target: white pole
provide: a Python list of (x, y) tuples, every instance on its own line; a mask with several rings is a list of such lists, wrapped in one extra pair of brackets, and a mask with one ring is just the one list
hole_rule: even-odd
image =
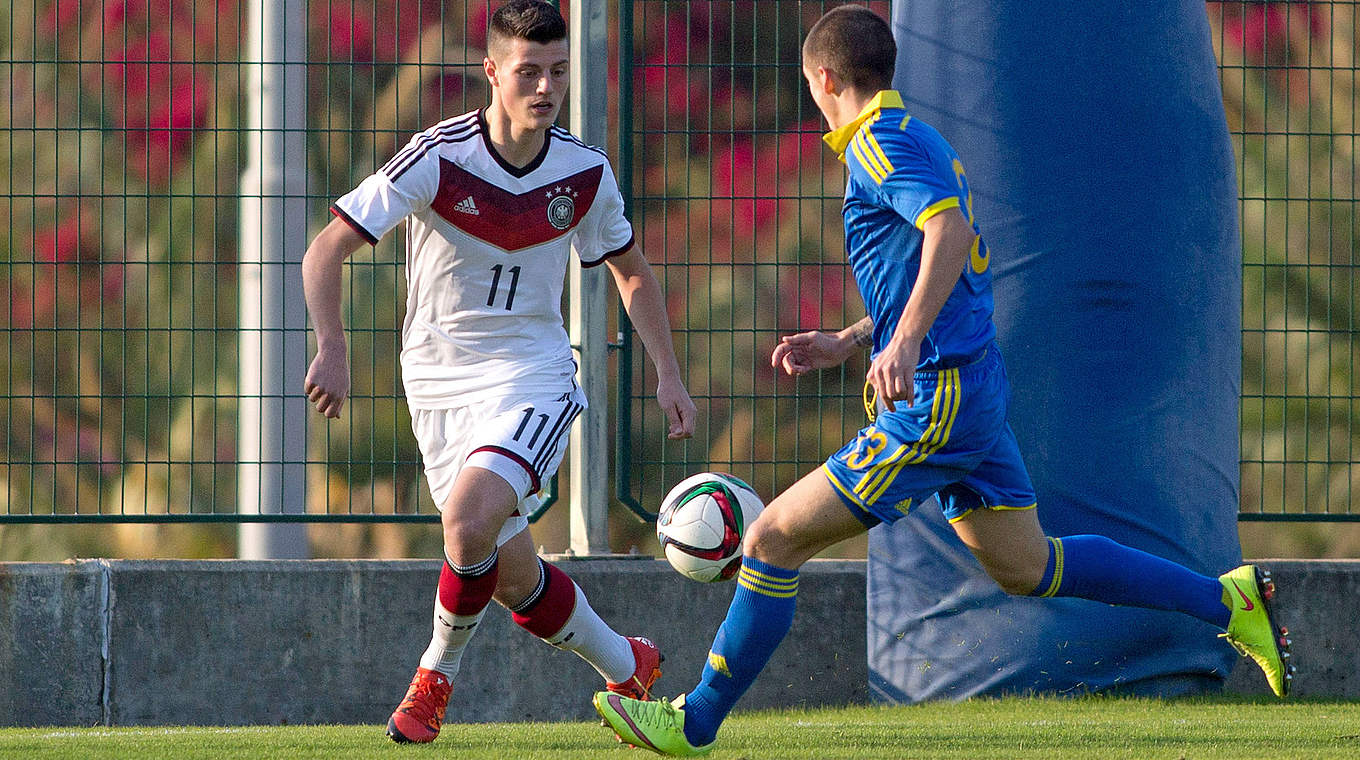
[[(306, 153), (305, 0), (249, 0), (248, 39), (242, 62), (248, 66), (247, 117), (249, 164), (241, 183), (239, 284), (239, 382), (238, 513), (303, 513), (305, 502), (305, 434), (306, 404), (302, 391), (306, 360), (305, 313), (302, 296), (300, 263), (306, 244)], [(245, 559), (304, 558), (309, 555), (304, 525), (291, 523), (242, 523), (238, 539), (238, 555)]]
[[(590, 404), (571, 432), (569, 454), (569, 549), (577, 556), (609, 555), (608, 516), (609, 498), (607, 416), (607, 286), (603, 267), (583, 269), (574, 256), (569, 270), (569, 330), (579, 363), (578, 378)], [(569, 7), (571, 74), (569, 94), (571, 131), (588, 144), (604, 146), (608, 137), (607, 67), (608, 39), (606, 0), (574, 0)]]

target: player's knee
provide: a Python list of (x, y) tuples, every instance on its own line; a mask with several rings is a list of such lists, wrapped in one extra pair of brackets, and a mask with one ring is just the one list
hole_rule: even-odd
[(1009, 561), (997, 561), (991, 562), (983, 561), (983, 567), (989, 575), (1007, 594), (1019, 596), (1032, 595), (1043, 576), (1044, 567), (1021, 562)]
[(788, 567), (794, 554), (792, 543), (787, 535), (782, 531), (774, 520), (764, 519), (764, 513), (748, 529), (744, 539), (743, 552), (746, 556), (750, 556), (778, 567)]
[(532, 575), (525, 574), (519, 567), (509, 567), (502, 561), (501, 570), (498, 574), (497, 585), (493, 595), (494, 600), (508, 609), (519, 606), (528, 600), (539, 587), (541, 580), (536, 569)]
[(1024, 575), (1010, 575), (996, 581), (1007, 594), (1017, 596), (1033, 596), (1039, 583), (1040, 577), (1036, 575), (1022, 574)]
[(441, 519), (445, 549), (451, 560), (476, 562), (490, 554), (495, 548), (496, 538), (503, 520), (498, 520), (474, 511), (467, 511), (452, 516), (447, 510)]

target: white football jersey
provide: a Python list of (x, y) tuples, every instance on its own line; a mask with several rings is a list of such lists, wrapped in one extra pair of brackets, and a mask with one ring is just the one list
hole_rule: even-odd
[(331, 210), (373, 244), (405, 218), (407, 225), (406, 273), (408, 290), (401, 357), (404, 388), (411, 408), (453, 408), (480, 396), (541, 390), (565, 392), (573, 387), (576, 368), (561, 315), (561, 299), (569, 253), (574, 250), (584, 266), (594, 266), (633, 247), (633, 229), (623, 214), (623, 202), (606, 155), (559, 127), (551, 126), (541, 153), (524, 168), (508, 164), (492, 148), (482, 110), (443, 121), (417, 135), (383, 167), (334, 203)]

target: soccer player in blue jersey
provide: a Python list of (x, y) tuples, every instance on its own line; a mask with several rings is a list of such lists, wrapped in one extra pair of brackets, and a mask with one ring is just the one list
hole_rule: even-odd
[(865, 320), (836, 333), (816, 331), (785, 337), (773, 351), (772, 363), (793, 375), (839, 365), (860, 347), (873, 347), (866, 387), (877, 396), (869, 425), (813, 472), (776, 497), (748, 531), (737, 591), (710, 651), (699, 685), (673, 702), (633, 700), (607, 691), (594, 696), (595, 707), (622, 740), (666, 754), (695, 755), (710, 750), (720, 725), (789, 630), (795, 609), (800, 566), (823, 549), (879, 524), (898, 520), (935, 495), (945, 515), (988, 574), (1011, 595), (1079, 597), (1109, 603), (1184, 612), (1225, 629), (1224, 637), (1260, 664), (1276, 694), (1284, 697), (1290, 681), (1287, 641), (1269, 613), (1269, 578), (1249, 564), (1215, 579), (1098, 535), (1047, 537), (1037, 520), (1035, 494), (1007, 420), (1008, 383), (993, 324), (990, 257), (972, 210), (972, 196), (962, 161), (937, 131), (906, 113), (900, 94), (890, 89), (897, 49), (887, 23), (862, 5), (832, 9), (811, 28), (802, 47), (803, 71), (815, 102), (832, 129), (825, 139), (848, 166), (844, 212), (847, 257), (869, 314)]

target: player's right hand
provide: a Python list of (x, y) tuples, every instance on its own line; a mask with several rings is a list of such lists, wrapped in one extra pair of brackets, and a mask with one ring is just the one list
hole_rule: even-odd
[(798, 376), (817, 369), (823, 369), (838, 366), (846, 361), (848, 357), (844, 341), (834, 333), (819, 331), (810, 331), (782, 337), (772, 352), (771, 363), (772, 367), (781, 368), (789, 375)]
[(657, 400), (668, 418), (668, 438), (674, 440), (691, 438), (694, 431), (697, 409), (682, 381), (677, 378), (661, 378), (658, 383)]
[(319, 413), (329, 418), (338, 418), (344, 402), (348, 394), (350, 382), (347, 358), (343, 351), (319, 351), (311, 363), (305, 379), (304, 391)]

